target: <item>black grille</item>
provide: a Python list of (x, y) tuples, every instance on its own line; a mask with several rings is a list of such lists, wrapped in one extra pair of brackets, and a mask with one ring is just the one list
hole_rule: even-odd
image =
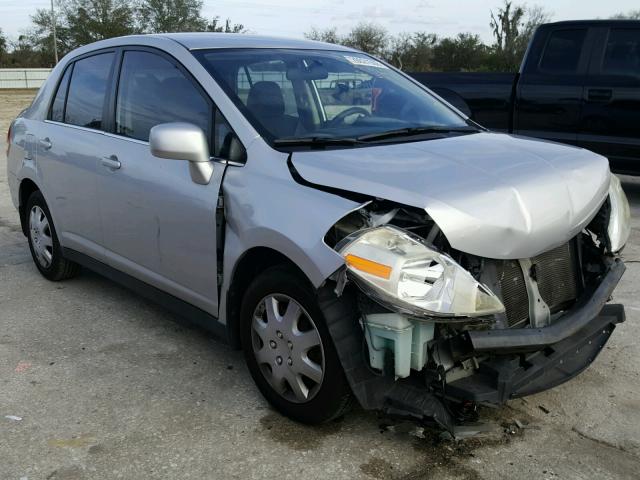
[(529, 315), (529, 309), (528, 296), (523, 274), (519, 262), (510, 260), (501, 262), (498, 266), (498, 276), (500, 287), (502, 294), (502, 300), (505, 307), (506, 314), (509, 327), (513, 327), (528, 321)]
[(531, 259), (535, 276), (540, 294), (549, 307), (552, 313), (559, 311), (574, 302), (578, 295), (578, 277), (576, 256), (574, 242), (570, 242)]

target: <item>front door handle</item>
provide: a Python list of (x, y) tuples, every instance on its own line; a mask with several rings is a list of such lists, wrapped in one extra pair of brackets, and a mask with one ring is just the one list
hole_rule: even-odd
[(590, 101), (599, 102), (607, 102), (611, 100), (613, 95), (612, 89), (590, 88), (592, 89), (588, 89), (587, 99)]
[(40, 144), (41, 146), (44, 150), (48, 150), (52, 148), (52, 144), (49, 138), (47, 137), (45, 138), (40, 140)]
[(112, 170), (116, 170), (121, 168), (121, 164), (117, 157), (113, 155), (108, 157), (103, 157), (101, 161), (102, 165)]

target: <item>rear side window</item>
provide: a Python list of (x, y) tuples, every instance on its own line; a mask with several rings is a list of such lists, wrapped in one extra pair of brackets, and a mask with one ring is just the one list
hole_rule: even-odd
[(640, 29), (611, 29), (606, 48), (602, 66), (602, 73), (607, 74), (640, 76)]
[(65, 115), (65, 123), (96, 129), (102, 129), (103, 110), (109, 77), (114, 57), (114, 53), (104, 53), (85, 58), (75, 62), (70, 82)]
[(551, 73), (567, 74), (576, 73), (582, 50), (586, 34), (586, 29), (572, 29), (568, 30), (559, 30), (552, 32), (547, 42), (540, 64), (540, 70)]
[(50, 116), (49, 119), (58, 122), (64, 122), (64, 109), (69, 81), (71, 76), (72, 66), (69, 66), (66, 70), (59, 84), (58, 89), (54, 98), (51, 108)]
[(131, 138), (148, 141), (150, 129), (155, 125), (172, 122), (188, 122), (198, 126), (208, 133), (211, 118), (210, 103), (176, 65), (162, 57), (153, 53), (138, 51), (127, 51), (124, 55), (118, 89), (116, 109), (116, 133)]

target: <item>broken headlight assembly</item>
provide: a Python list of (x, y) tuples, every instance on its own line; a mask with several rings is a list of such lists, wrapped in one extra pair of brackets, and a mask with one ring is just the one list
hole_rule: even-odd
[(504, 312), (504, 307), (500, 300), (486, 287), (474, 279), (472, 275), (451, 258), (426, 244), (421, 238), (394, 226), (386, 225), (379, 227), (357, 231), (341, 241), (337, 249), (344, 258), (349, 275), (365, 293), (391, 310), (419, 318), (448, 317), (449, 321), (456, 317), (481, 317)]
[(609, 190), (610, 212), (609, 221), (607, 229), (608, 236), (612, 253), (617, 253), (621, 251), (625, 245), (630, 235), (630, 209), (629, 204), (618, 177), (612, 174)]

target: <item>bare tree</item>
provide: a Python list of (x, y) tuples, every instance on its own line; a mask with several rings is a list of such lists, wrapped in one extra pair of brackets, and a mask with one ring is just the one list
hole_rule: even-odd
[(322, 30), (317, 29), (316, 27), (312, 27), (310, 31), (309, 31), (304, 34), (305, 38), (311, 40), (320, 41), (328, 43), (339, 44), (343, 43), (343, 39), (339, 36), (335, 27)]
[(632, 10), (625, 13), (618, 13), (611, 17), (613, 19), (640, 19), (640, 10)]
[(231, 21), (228, 17), (223, 24), (220, 21), (220, 16), (216, 16), (206, 25), (206, 30), (210, 32), (227, 33), (245, 33), (247, 30), (243, 24), (239, 24), (231, 23)]

